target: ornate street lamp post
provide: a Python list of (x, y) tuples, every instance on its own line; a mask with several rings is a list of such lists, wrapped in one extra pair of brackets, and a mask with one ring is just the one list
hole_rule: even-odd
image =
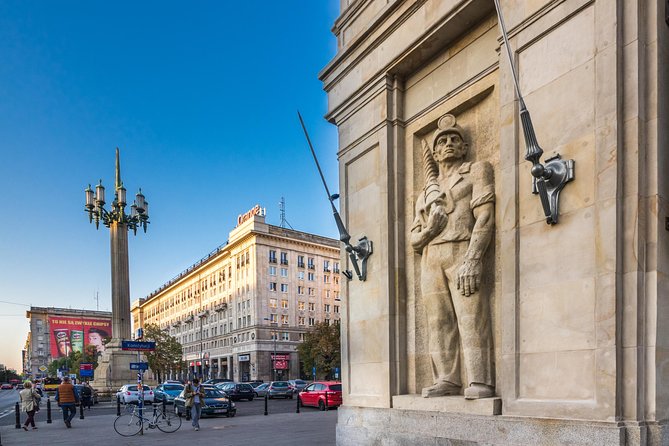
[[(132, 229), (134, 234), (140, 226), (146, 232), (149, 223), (148, 204), (141, 190), (136, 194), (134, 203), (130, 207), (130, 213), (126, 214), (126, 191), (121, 180), (119, 154), (118, 147), (116, 153), (115, 189), (114, 198), (109, 211), (105, 207), (105, 189), (101, 181), (95, 188), (94, 192), (90, 185), (85, 191), (85, 210), (89, 215), (89, 222), (94, 222), (98, 229), (100, 221), (110, 230), (111, 264), (112, 322), (112, 340), (107, 346), (99, 374), (104, 376), (99, 378), (96, 369), (96, 380), (99, 386), (101, 380), (105, 380), (107, 387), (116, 387), (116, 381), (127, 380), (132, 374), (129, 370), (129, 364), (124, 363), (131, 360), (132, 353), (120, 351), (121, 341), (131, 339), (131, 324), (129, 278), (128, 247), (128, 230)], [(119, 357), (119, 361), (114, 361), (115, 357)]]

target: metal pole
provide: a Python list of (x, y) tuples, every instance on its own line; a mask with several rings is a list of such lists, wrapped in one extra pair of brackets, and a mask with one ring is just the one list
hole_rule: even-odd
[(325, 411), (328, 411), (329, 409), (328, 392), (327, 388), (326, 387), (325, 394)]
[(47, 424), (51, 424), (52, 423), (51, 408), (51, 403), (50, 398), (47, 394)]
[(276, 363), (277, 357), (276, 359), (277, 351), (277, 340), (278, 332), (274, 331), (274, 349), (273, 368), (273, 381), (276, 381), (276, 376), (277, 372)]
[(117, 395), (117, 416), (119, 416), (121, 415), (120, 400), (120, 399)]
[(296, 413), (300, 413), (300, 399), (299, 392), (298, 392), (296, 400), (297, 400)]
[(20, 411), (19, 404), (18, 401), (15, 405), (15, 427), (16, 429), (20, 429), (21, 428), (20, 417)]
[(166, 411), (166, 398), (165, 396), (162, 400), (162, 408), (163, 416), (165, 415)]
[(79, 419), (82, 420), (85, 418), (84, 415), (84, 407), (83, 400), (80, 400), (80, 411), (79, 409), (80, 414)]
[(267, 416), (268, 414), (268, 397), (266, 392), (264, 400), (264, 415)]

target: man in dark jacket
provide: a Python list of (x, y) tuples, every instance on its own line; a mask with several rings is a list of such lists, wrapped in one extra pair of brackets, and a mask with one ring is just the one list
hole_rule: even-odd
[(71, 428), (71, 422), (76, 414), (76, 404), (79, 403), (79, 399), (78, 395), (70, 381), (70, 378), (66, 376), (63, 379), (62, 384), (58, 387), (55, 398), (62, 410), (64, 422), (67, 428)]

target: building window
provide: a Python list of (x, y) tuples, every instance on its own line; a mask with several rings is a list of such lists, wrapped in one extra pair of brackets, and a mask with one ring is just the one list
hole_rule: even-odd
[(277, 268), (274, 266), (270, 266), (269, 269), (269, 275), (274, 276), (276, 276)]
[(304, 280), (305, 276), (304, 271), (299, 271), (297, 274), (298, 281), (299, 280)]
[(286, 293), (288, 292), (288, 284), (283, 284), (282, 282), (281, 287), (281, 292)]
[(334, 284), (338, 285), (339, 283), (339, 276), (334, 276), (333, 280)]
[(272, 313), (271, 315), (270, 313), (270, 323), (276, 323), (277, 321), (277, 314)]
[(281, 339), (284, 341), (289, 341), (290, 339), (290, 337), (288, 332), (282, 332), (281, 335)]
[(338, 305), (334, 305), (334, 313), (339, 313), (340, 307)]
[(340, 266), (338, 262), (334, 262), (333, 265), (333, 271), (335, 274), (339, 274), (340, 272)]
[(299, 257), (298, 255), (297, 265), (298, 267), (303, 268), (305, 267), (304, 258), (304, 256), (300, 255)]
[(288, 319), (288, 315), (281, 315), (281, 322), (283, 325), (287, 325), (289, 323)]
[(277, 263), (276, 255), (276, 251), (274, 250), (270, 250), (269, 253), (269, 262), (272, 263)]
[(273, 331), (270, 336), (271, 340), (278, 340), (278, 333), (274, 331)]
[(310, 296), (314, 296), (315, 294), (315, 289), (310, 287), (308, 289), (308, 295)]
[(326, 325), (330, 325), (330, 320), (331, 319), (327, 318), (325, 319), (324, 320), (324, 321)]
[(313, 317), (309, 317), (308, 322), (309, 320), (309, 326), (314, 326), (315, 324), (315, 319)]
[(281, 252), (280, 256), (281, 260), (281, 264), (284, 265), (288, 265), (288, 257), (287, 253), (283, 252)]
[(305, 325), (305, 317), (298, 317), (298, 325), (303, 326)]
[(286, 299), (282, 299), (281, 303), (281, 307), (284, 309), (287, 309), (288, 307), (288, 300)]
[(277, 299), (275, 298), (270, 298), (269, 301), (269, 307), (272, 308), (277, 308)]
[(305, 308), (305, 302), (301, 301), (298, 301), (298, 310), (304, 310)]
[(309, 281), (313, 281), (315, 280), (315, 276), (314, 273), (310, 272), (308, 274), (308, 279)]
[(324, 260), (324, 266), (323, 268), (324, 272), (330, 272), (329, 262), (328, 260)]
[(315, 303), (311, 302), (309, 302), (309, 311), (315, 311)]
[(315, 269), (315, 267), (314, 258), (309, 257), (308, 260), (308, 268), (311, 269)]
[(304, 295), (304, 286), (298, 286), (297, 289), (297, 294), (300, 295)]
[(272, 291), (276, 291), (277, 289), (277, 283), (275, 282), (270, 282), (269, 285), (269, 290)]
[(299, 340), (302, 342), (306, 341), (305, 340), (305, 333), (299, 333)]
[(330, 312), (330, 304), (324, 304), (324, 311), (328, 313)]
[(287, 278), (288, 276), (288, 269), (286, 268), (281, 268), (281, 277), (283, 277)]
[(340, 300), (340, 296), (338, 291), (334, 291), (334, 299), (336, 300)]
[(330, 276), (329, 274), (325, 274), (324, 277), (324, 283), (330, 283)]

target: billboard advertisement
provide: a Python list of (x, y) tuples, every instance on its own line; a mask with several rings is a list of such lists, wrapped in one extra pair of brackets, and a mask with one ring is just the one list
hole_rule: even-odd
[(84, 317), (68, 316), (49, 316), (48, 321), (50, 332), (50, 352), (53, 359), (67, 356), (72, 351), (82, 351), (86, 345), (94, 345), (99, 352), (104, 352), (103, 340), (112, 336), (111, 325), (111, 320)]

